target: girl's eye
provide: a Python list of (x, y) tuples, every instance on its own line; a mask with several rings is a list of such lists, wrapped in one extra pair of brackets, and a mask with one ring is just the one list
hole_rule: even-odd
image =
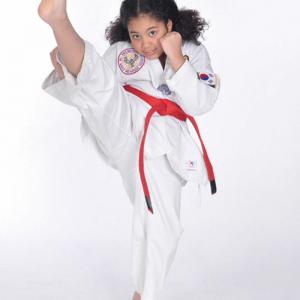
[(139, 35), (135, 34), (133, 34), (132, 37), (134, 39), (139, 39), (141, 37)]
[(157, 31), (150, 31), (149, 34), (150, 38), (151, 37), (155, 36), (156, 32)]

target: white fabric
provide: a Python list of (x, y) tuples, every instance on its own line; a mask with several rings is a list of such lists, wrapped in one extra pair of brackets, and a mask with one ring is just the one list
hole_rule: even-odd
[[(183, 47), (183, 53), (189, 56), (190, 60), (185, 62), (175, 75), (167, 58), (165, 69), (163, 69), (158, 59), (146, 60), (144, 66), (137, 72), (131, 75), (123, 74), (118, 65), (118, 57), (121, 51), (131, 47), (129, 42), (118, 42), (111, 46), (102, 57), (97, 52), (93, 45), (85, 40), (85, 52), (81, 70), (76, 79), (57, 57), (58, 62), (63, 66), (65, 78), (60, 80), (54, 69), (43, 82), (42, 87), (46, 92), (65, 103), (77, 107), (82, 115), (81, 130), (81, 137), (94, 139), (101, 157), (111, 166), (122, 171), (123, 166), (115, 163), (123, 152), (124, 143), (128, 142), (128, 136), (134, 135), (134, 139), (140, 141), (144, 127), (144, 120), (150, 106), (135, 96), (124, 91), (122, 87), (123, 84), (130, 84), (156, 97), (167, 98), (178, 103), (186, 113), (195, 116), (205, 113), (211, 109), (216, 101), (219, 91), (220, 83), (219, 79), (216, 89), (207, 85), (197, 78), (197, 72), (213, 73), (208, 54), (204, 45), (197, 46), (190, 42), (184, 42)], [(145, 145), (145, 158), (150, 159), (166, 153), (169, 160), (174, 170), (186, 181), (194, 181), (200, 184), (208, 184), (207, 175), (200, 149), (191, 136), (187, 124), (170, 116), (159, 116), (156, 112), (151, 120)], [(161, 91), (157, 89), (163, 83), (167, 84), (171, 91), (171, 95), (163, 95)], [(192, 170), (186, 167), (189, 161), (194, 161), (196, 167)]]
[[(134, 208), (133, 217), (133, 280), (136, 288), (142, 295), (142, 300), (157, 300), (157, 293), (162, 288), (165, 277), (174, 258), (178, 241), (183, 230), (179, 222), (180, 188), (188, 181), (194, 181), (200, 184), (207, 184), (208, 178), (201, 151), (191, 136), (187, 124), (170, 116), (161, 116), (155, 112), (151, 119), (145, 144), (145, 172), (154, 211), (153, 215), (148, 212), (138, 171), (138, 154), (140, 142), (143, 133), (145, 117), (151, 107), (140, 99), (124, 90), (122, 86), (127, 83), (156, 97), (167, 98), (179, 104), (186, 113), (195, 116), (208, 112), (215, 104), (219, 91), (220, 83), (219, 79), (215, 89), (198, 79), (197, 73), (213, 73), (207, 51), (203, 45), (197, 46), (189, 42), (183, 43), (183, 54), (190, 56), (175, 74), (167, 58), (164, 70), (158, 59), (148, 60), (132, 52), (130, 42), (119, 42), (113, 45), (101, 57), (92, 44), (85, 40), (85, 52), (80, 72), (76, 78), (69, 72), (58, 55), (57, 60), (62, 66), (65, 78), (61, 80), (54, 69), (43, 82), (42, 87), (45, 91), (57, 99), (78, 109), (81, 115), (81, 137), (90, 139), (101, 157), (106, 163), (120, 172), (127, 194)], [(167, 85), (167, 93), (159, 88), (162, 84)], [(131, 53), (127, 58), (127, 50)]]
[[(134, 284), (135, 290), (139, 292), (142, 300), (157, 300), (164, 286), (167, 275), (174, 260), (178, 244), (184, 229), (180, 222), (180, 208), (182, 183), (179, 175), (173, 172), (166, 155), (162, 155), (150, 160), (146, 160), (145, 165), (145, 174), (148, 180), (154, 213), (153, 215), (148, 212), (141, 185), (136, 183), (133, 189), (135, 194), (135, 202), (133, 214), (133, 223), (132, 230), (133, 234), (132, 241), (132, 279)], [(139, 178), (135, 177), (138, 182)]]

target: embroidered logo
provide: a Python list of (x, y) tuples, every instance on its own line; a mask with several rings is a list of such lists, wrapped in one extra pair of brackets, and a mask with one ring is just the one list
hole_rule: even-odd
[(162, 92), (163, 95), (170, 95), (171, 93), (171, 92), (167, 84), (162, 84), (160, 85), (159, 85), (157, 89)]
[(197, 161), (195, 160), (190, 160), (186, 161), (186, 169), (189, 170), (196, 170), (197, 166)]
[(209, 74), (205, 73), (197, 73), (198, 79), (207, 84), (210, 86), (215, 87), (216, 83), (216, 79), (214, 74), (210, 73)]
[(132, 48), (129, 48), (125, 49), (119, 54), (118, 59), (118, 65), (120, 69), (124, 74), (129, 75), (133, 74), (139, 71), (143, 66), (145, 62), (145, 60), (144, 56), (139, 54)]

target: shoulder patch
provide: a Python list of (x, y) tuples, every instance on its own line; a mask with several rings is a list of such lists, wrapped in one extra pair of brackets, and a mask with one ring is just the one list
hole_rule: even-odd
[(198, 79), (207, 84), (213, 87), (215, 87), (216, 83), (216, 79), (214, 74), (210, 73), (203, 73), (199, 72), (197, 73)]
[(143, 67), (145, 62), (145, 58), (144, 56), (139, 54), (134, 48), (127, 48), (127, 49), (122, 50), (118, 57), (118, 65), (120, 69), (123, 73), (127, 75), (131, 75), (137, 72)]

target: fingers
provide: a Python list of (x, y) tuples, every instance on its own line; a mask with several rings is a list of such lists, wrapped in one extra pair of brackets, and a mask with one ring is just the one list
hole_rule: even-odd
[(57, 61), (56, 56), (58, 51), (58, 47), (56, 47), (50, 52), (50, 56), (52, 64), (58, 74), (58, 75), (60, 79), (64, 79), (64, 75), (62, 67)]

